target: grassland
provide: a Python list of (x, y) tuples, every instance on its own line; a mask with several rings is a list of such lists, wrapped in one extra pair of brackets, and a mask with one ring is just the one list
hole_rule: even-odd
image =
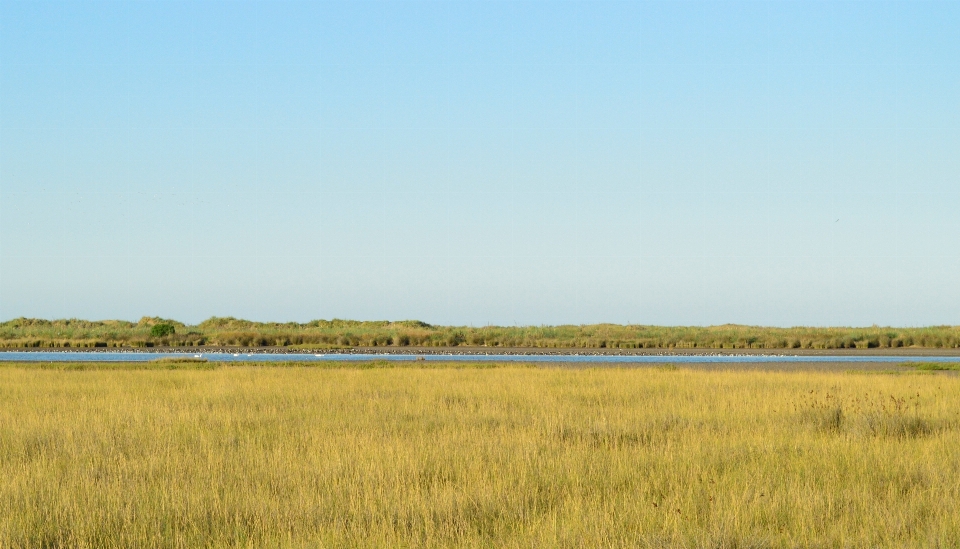
[(960, 440), (960, 377), (942, 374), (886, 376), (819, 372), (711, 372), (669, 368), (572, 370), (529, 368), (458, 369), (378, 366), (266, 367), (157, 364), (88, 366), (82, 371), (4, 365), (0, 376), (0, 547), (955, 547), (960, 545), (960, 460), (956, 458)]
[(816, 349), (927, 348), (960, 349), (960, 326), (940, 326), (921, 328), (866, 327), (862, 328), (827, 328), (807, 327), (779, 328), (733, 325), (702, 327), (671, 327), (615, 324), (509, 327), (437, 326), (418, 321), (379, 321), (319, 320), (303, 323), (264, 323), (232, 318), (211, 318), (194, 326), (156, 317), (145, 317), (137, 322), (122, 321), (52, 320), (20, 318), (0, 323), (0, 348), (58, 348), (192, 346), (288, 347), (298, 349), (328, 349), (348, 347), (493, 347), (559, 349)]
[(960, 371), (960, 362), (916, 362), (912, 363), (905, 363), (901, 365), (911, 367), (917, 370), (926, 371)]

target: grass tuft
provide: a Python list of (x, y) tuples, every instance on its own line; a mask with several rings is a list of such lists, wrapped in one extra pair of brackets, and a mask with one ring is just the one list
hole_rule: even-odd
[(906, 362), (899, 365), (903, 367), (910, 367), (920, 371), (960, 371), (960, 362)]
[(151, 360), (153, 363), (176, 364), (196, 364), (209, 362), (209, 360), (205, 358), (199, 357), (172, 356), (168, 357), (163, 357)]

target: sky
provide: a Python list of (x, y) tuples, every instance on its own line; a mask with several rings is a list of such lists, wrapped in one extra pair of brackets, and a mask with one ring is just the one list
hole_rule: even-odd
[(30, 2), (0, 1), (0, 321), (18, 317), (107, 319), (158, 316), (194, 323), (214, 315), (273, 321), (408, 319), (459, 325), (624, 323), (674, 325), (960, 325), (960, 2), (798, 1), (644, 1)]

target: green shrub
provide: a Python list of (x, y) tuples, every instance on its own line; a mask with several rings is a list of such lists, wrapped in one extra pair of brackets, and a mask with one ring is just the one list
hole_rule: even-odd
[(156, 324), (151, 327), (150, 335), (154, 337), (164, 337), (175, 334), (175, 327), (170, 324)]

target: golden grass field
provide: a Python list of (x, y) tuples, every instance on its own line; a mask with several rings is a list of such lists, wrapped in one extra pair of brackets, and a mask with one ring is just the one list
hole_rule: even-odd
[(947, 374), (899, 375), (832, 372), (699, 371), (667, 368), (595, 369), (528, 368), (514, 365), (495, 369), (255, 367), (234, 366), (205, 369), (99, 369), (72, 371), (0, 366), (0, 547), (959, 547), (960, 540), (960, 378)]

